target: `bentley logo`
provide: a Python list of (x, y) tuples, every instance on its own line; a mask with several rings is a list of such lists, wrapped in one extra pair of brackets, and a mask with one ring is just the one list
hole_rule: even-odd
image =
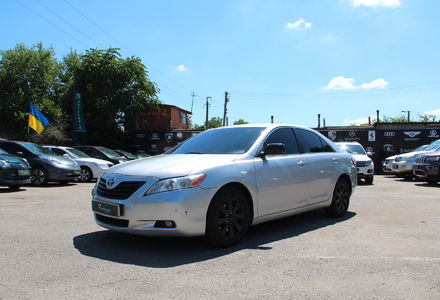
[(411, 138), (413, 138), (421, 133), (421, 131), (406, 131), (408, 132), (403, 132), (403, 133)]
[(116, 179), (114, 177), (110, 177), (106, 182), (106, 188), (109, 189), (113, 189), (116, 185)]

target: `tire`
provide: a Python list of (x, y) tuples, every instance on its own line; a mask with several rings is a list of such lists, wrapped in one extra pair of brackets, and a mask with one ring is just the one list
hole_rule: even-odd
[(32, 169), (31, 174), (31, 182), (33, 185), (42, 186), (47, 184), (48, 180), (47, 171), (42, 168), (37, 167), (37, 168)]
[(365, 183), (367, 184), (371, 184), (369, 185), (373, 184), (374, 176), (369, 176), (365, 178)]
[(437, 184), (438, 182), (438, 180), (436, 179), (428, 179), (426, 182), (429, 184)]
[(243, 238), (246, 233), (250, 223), (250, 214), (247, 200), (244, 194), (239, 190), (235, 188), (224, 188), (217, 193), (212, 200), (208, 209), (206, 224), (206, 240), (211, 244), (217, 247), (228, 247), (236, 244)]
[(413, 175), (407, 174), (403, 176), (403, 178), (406, 182), (407, 181), (413, 180)]
[(19, 190), (21, 187), (21, 185), (11, 185), (7, 187), (11, 190)]
[(81, 167), (80, 176), (78, 178), (80, 182), (89, 182), (91, 181), (93, 177), (92, 172), (89, 167), (83, 166)]
[(351, 194), (349, 182), (343, 178), (339, 178), (335, 186), (333, 193), (332, 201), (330, 206), (324, 209), (329, 217), (341, 217), (345, 216), (348, 210), (350, 199)]

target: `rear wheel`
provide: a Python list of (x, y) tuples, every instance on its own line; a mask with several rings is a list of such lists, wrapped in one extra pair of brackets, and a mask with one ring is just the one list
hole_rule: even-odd
[(91, 171), (88, 167), (84, 166), (82, 166), (81, 169), (79, 179), (82, 182), (87, 182), (91, 181), (93, 176)]
[(207, 241), (213, 245), (220, 247), (224, 247), (231, 246), (238, 243), (244, 236), (249, 226), (250, 220), (249, 208), (245, 197), (243, 193), (237, 189), (233, 188), (226, 188), (219, 191), (214, 197), (209, 207), (207, 215), (206, 234)]
[(31, 183), (35, 185), (39, 185), (39, 186), (47, 184), (48, 179), (47, 172), (47, 171), (41, 168), (37, 167), (37, 168), (32, 169), (31, 176)]
[(340, 178), (337, 182), (334, 189), (333, 194), (332, 202), (330, 206), (325, 209), (328, 216), (333, 217), (341, 217), (346, 215), (348, 208), (351, 194), (349, 182), (345, 178)]
[(365, 183), (368, 184), (373, 184), (374, 177), (372, 176), (368, 176), (366, 177), (365, 178)]

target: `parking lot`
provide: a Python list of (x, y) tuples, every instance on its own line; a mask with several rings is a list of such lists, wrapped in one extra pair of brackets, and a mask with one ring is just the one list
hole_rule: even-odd
[(150, 238), (112, 233), (95, 225), (90, 206), (92, 183), (66, 185), (51, 184), (46, 187), (26, 187), (17, 192), (11, 192), (6, 188), (0, 187), (0, 299), (78, 299), (87, 298), (142, 299), (245, 298), (368, 299), (440, 299), (440, 185), (428, 185), (422, 182), (406, 181), (390, 176), (376, 176), (374, 185), (359, 185), (351, 200), (350, 213), (343, 219), (330, 219), (320, 210), (252, 227), (241, 245), (225, 249), (215, 249), (206, 245), (201, 238)]

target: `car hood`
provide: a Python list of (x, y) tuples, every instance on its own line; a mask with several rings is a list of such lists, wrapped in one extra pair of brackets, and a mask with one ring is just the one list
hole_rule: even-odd
[(156, 177), (162, 179), (183, 176), (187, 175), (193, 172), (225, 164), (230, 163), (237, 159), (240, 155), (194, 154), (172, 154), (168, 155), (160, 155), (136, 160), (124, 163), (124, 164), (113, 166), (104, 173), (113, 173), (131, 176), (139, 176)]
[(12, 155), (4, 154), (2, 155), (0, 155), (0, 159), (7, 161), (9, 163), (25, 163), (25, 160), (16, 156)]
[(429, 153), (432, 151), (419, 151), (415, 152), (410, 152), (398, 155), (395, 157), (399, 156), (397, 157), (409, 158), (415, 155), (423, 154), (425, 153)]
[(74, 158), (73, 160), (77, 162), (77, 163), (84, 162), (84, 163), (87, 162), (99, 164), (106, 164), (104, 165), (113, 164), (110, 162), (105, 160), (94, 158)]
[(366, 155), (358, 154), (352, 154), (352, 155), (355, 159), (357, 161), (369, 161), (372, 159)]

